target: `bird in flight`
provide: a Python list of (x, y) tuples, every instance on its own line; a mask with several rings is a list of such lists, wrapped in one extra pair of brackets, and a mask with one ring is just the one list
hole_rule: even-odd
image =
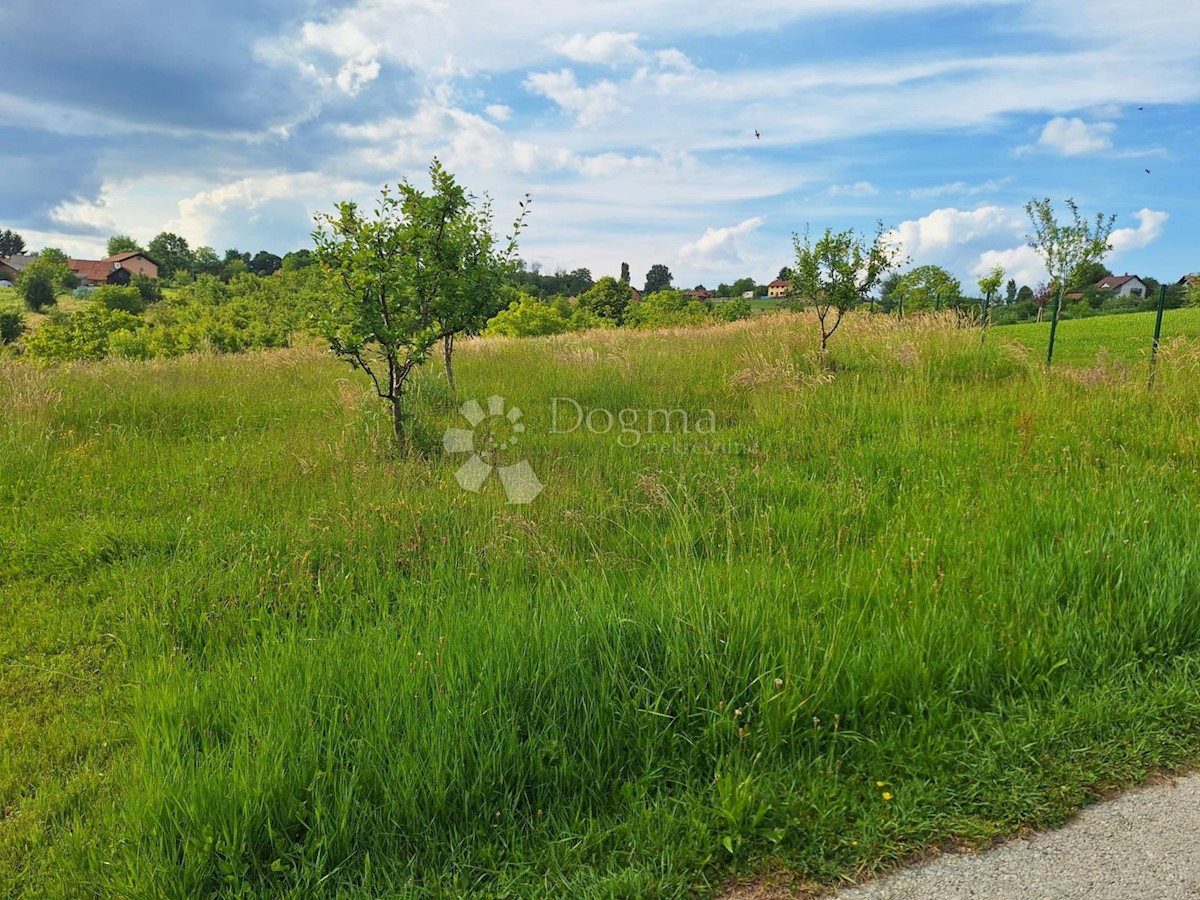
[(1151, 169), (1150, 171), (1147, 167), (1147, 169), (1145, 169), (1146, 174), (1150, 174), (1151, 173)]
[(1144, 107), (1137, 107), (1137, 110), (1140, 111), (1144, 111)]
[(756, 129), (754, 133), (755, 133), (756, 139), (761, 139), (761, 136), (758, 130)]

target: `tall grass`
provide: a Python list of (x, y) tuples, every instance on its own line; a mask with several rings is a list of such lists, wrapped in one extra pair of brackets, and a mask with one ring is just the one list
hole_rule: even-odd
[[(501, 394), (524, 412), (519, 449), (547, 487), (531, 506), (509, 506), (494, 476), (479, 495), (459, 490), (439, 436), (464, 423), (433, 369), (416, 386), (416, 454), (389, 455), (386, 420), (359, 380), (314, 350), (43, 371), (4, 363), (0, 385), (13, 398), (0, 425), (0, 590), (11, 617), (0, 625), (0, 694), (6, 709), (0, 770), (0, 873), (27, 895), (228, 896), (681, 896), (714, 890), (730, 874), (784, 869), (826, 883), (886, 865), (933, 841), (983, 841), (1021, 825), (1054, 823), (1100, 788), (1194, 758), (1200, 713), (1197, 549), (1200, 434), (1194, 344), (1167, 353), (1154, 395), (1135, 382), (1043, 371), (1034, 354), (936, 319), (851, 318), (837, 335), (829, 368), (818, 366), (808, 319), (781, 315), (717, 328), (468, 342), (458, 360), (463, 399)], [(552, 398), (572, 398), (584, 409), (713, 411), (716, 434), (627, 435), (550, 431)]]

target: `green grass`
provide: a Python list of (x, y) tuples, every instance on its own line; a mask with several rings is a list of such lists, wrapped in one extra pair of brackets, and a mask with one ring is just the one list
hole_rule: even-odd
[[(1091, 366), (1099, 361), (1125, 365), (1148, 362), (1153, 338), (1156, 314), (1152, 311), (1061, 321), (1056, 336), (1055, 361), (1064, 365)], [(1176, 339), (1193, 339), (1200, 336), (1200, 308), (1167, 309), (1164, 313), (1161, 346), (1169, 348)], [(1008, 340), (1016, 341), (1044, 358), (1048, 344), (1051, 323), (1047, 322), (998, 327), (994, 333)]]
[[(547, 487), (531, 506), (508, 506), (494, 475), (480, 495), (460, 491), (439, 442), (446, 427), (464, 427), (433, 365), (419, 382), (413, 404), (415, 454), (389, 456), (386, 419), (357, 374), (314, 350), (44, 369), (0, 359), (0, 604), (0, 880), (15, 896), (466, 896), (674, 897), (715, 894), (726, 880), (787, 871), (796, 881), (832, 883), (886, 867), (923, 847), (953, 839), (979, 844), (1027, 825), (1053, 825), (1102, 790), (1200, 757), (1200, 613), (1195, 534), (1200, 533), (1200, 347), (1174, 342), (1153, 395), (1136, 379), (1041, 368), (1038, 353), (929, 320), (853, 317), (833, 339), (831, 373), (815, 366), (812, 318), (780, 315), (717, 328), (468, 342), (457, 356), (462, 399), (502, 394), (525, 413), (519, 448)], [(591, 408), (712, 410), (717, 433), (644, 436), (549, 432), (553, 397)]]

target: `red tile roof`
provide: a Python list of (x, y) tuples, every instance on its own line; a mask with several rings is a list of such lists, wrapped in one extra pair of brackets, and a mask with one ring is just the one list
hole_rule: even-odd
[(118, 267), (115, 263), (105, 260), (101, 261), (69, 259), (68, 263), (71, 269), (77, 276), (86, 281), (92, 281), (105, 282), (111, 273)]
[(782, 287), (787, 288), (791, 288), (791, 283), (789, 280), (781, 279), (777, 279), (768, 284), (768, 288), (778, 288)]

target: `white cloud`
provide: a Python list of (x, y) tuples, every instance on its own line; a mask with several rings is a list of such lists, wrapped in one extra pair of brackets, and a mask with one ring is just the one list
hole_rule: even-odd
[(643, 57), (644, 53), (637, 44), (639, 36), (636, 32), (620, 33), (608, 31), (588, 36), (579, 33), (567, 39), (557, 38), (550, 42), (557, 52), (576, 62), (615, 66), (625, 63), (635, 62)]
[(574, 72), (567, 68), (556, 72), (531, 73), (525, 81), (526, 90), (541, 95), (559, 105), (562, 109), (575, 115), (579, 124), (586, 126), (599, 124), (623, 108), (619, 98), (621, 93), (615, 84), (604, 79), (593, 85), (584, 87), (577, 82)]
[(1026, 244), (1002, 250), (988, 250), (980, 254), (977, 262), (971, 271), (974, 276), (981, 276), (990, 272), (992, 268), (998, 265), (1005, 269), (1005, 280), (1012, 279), (1020, 286), (1025, 284), (1035, 289), (1039, 283), (1047, 280), (1047, 274), (1044, 262), (1038, 252)]
[[(1111, 136), (1116, 130), (1115, 124), (1107, 122), (1100, 122), (1089, 124), (1078, 118), (1057, 117), (1047, 122), (1043, 129), (1036, 146), (1066, 156), (1080, 156), (1107, 150), (1112, 148)], [(1021, 148), (1027, 150), (1032, 148)]]
[(678, 256), (682, 262), (700, 269), (723, 269), (743, 261), (737, 242), (737, 238), (759, 229), (765, 222), (765, 217), (758, 216), (743, 221), (735, 226), (717, 229), (708, 228), (699, 239), (681, 247)]
[(1169, 218), (1168, 213), (1144, 208), (1134, 214), (1139, 222), (1138, 228), (1126, 228), (1114, 230), (1110, 237), (1110, 244), (1114, 253), (1144, 248), (1160, 237)]
[(959, 181), (921, 188), (911, 189), (905, 192), (910, 197), (914, 199), (934, 199), (948, 195), (971, 196), (996, 192), (1015, 180), (1010, 176), (999, 179), (991, 179), (979, 184), (970, 184), (964, 181)]
[(905, 221), (887, 234), (887, 239), (919, 264), (928, 256), (950, 248), (983, 239), (1020, 232), (1023, 222), (1011, 209), (987, 204), (967, 212), (952, 207), (938, 209), (919, 219)]
[(870, 197), (878, 195), (879, 191), (877, 187), (868, 181), (859, 181), (851, 184), (831, 185), (828, 189), (829, 196), (839, 196), (857, 198), (861, 198)]
[(335, 82), (340, 89), (349, 96), (355, 96), (372, 81), (378, 77), (381, 67), (377, 59), (367, 56), (347, 61), (339, 70), (335, 78)]
[(511, 117), (512, 113), (512, 108), (503, 104), (490, 104), (485, 109), (486, 115), (495, 121), (500, 122), (508, 121)]
[(103, 195), (94, 201), (79, 199), (62, 202), (50, 212), (50, 219), (68, 229), (101, 230), (112, 232), (117, 230), (107, 201)]

